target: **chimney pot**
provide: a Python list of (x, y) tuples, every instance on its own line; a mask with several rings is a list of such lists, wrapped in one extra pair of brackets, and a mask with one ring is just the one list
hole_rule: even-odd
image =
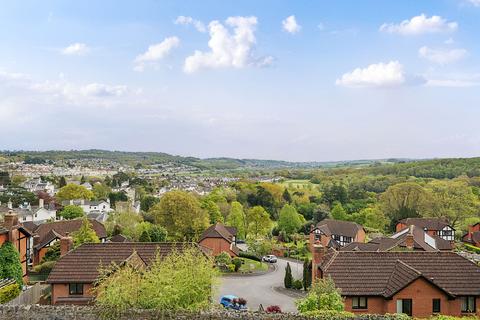
[(18, 224), (18, 217), (16, 213), (11, 210), (9, 210), (9, 211), (4, 217), (4, 226), (8, 229), (9, 229)]
[(70, 251), (73, 247), (73, 239), (68, 235), (68, 231), (65, 236), (60, 239), (60, 257), (62, 257)]
[(413, 230), (414, 226), (412, 224), (409, 228), (409, 229), (408, 233), (406, 237), (405, 244), (407, 249), (412, 250), (414, 249), (414, 239)]
[(39, 198), (39, 208), (43, 208), (44, 206), (44, 199), (43, 198)]

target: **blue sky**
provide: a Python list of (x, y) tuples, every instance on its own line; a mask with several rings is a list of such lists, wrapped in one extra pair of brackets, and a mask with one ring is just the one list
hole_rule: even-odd
[(479, 156), (480, 136), (478, 125), (480, 118), (480, 0), (368, 1), (198, 1), (3, 1), (0, 13), (0, 119), (0, 149), (28, 150), (96, 148), (137, 151), (157, 151), (203, 157), (227, 156), (232, 157), (316, 161), (398, 157), (417, 158)]

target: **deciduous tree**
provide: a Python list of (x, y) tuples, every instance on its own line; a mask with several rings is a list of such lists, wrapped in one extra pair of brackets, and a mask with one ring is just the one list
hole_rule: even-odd
[(61, 201), (65, 200), (84, 199), (89, 200), (93, 198), (94, 194), (89, 190), (82, 186), (75, 184), (67, 184), (67, 185), (61, 188), (56, 195), (56, 198), (60, 200)]

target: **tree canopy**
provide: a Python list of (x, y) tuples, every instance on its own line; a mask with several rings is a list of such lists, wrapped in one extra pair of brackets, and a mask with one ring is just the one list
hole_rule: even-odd
[(83, 186), (75, 184), (67, 184), (67, 185), (61, 188), (60, 189), (56, 195), (56, 198), (61, 201), (66, 200), (70, 200), (81, 199), (90, 200), (94, 198), (94, 194)]

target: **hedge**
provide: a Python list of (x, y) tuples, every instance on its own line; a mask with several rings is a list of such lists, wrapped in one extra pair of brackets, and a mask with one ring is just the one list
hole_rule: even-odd
[(14, 283), (8, 285), (1, 288), (0, 289), (0, 304), (3, 304), (17, 297), (20, 293), (20, 288), (18, 284)]
[(479, 319), (475, 316), (470, 316), (458, 317), (442, 315), (437, 315), (439, 316), (435, 316), (428, 319), (431, 320), (476, 320)]
[(311, 317), (315, 319), (326, 320), (350, 320), (355, 319), (355, 315), (352, 313), (344, 311), (326, 310), (318, 310), (314, 311), (310, 311), (302, 313), (302, 317), (303, 316)]
[(39, 265), (38, 265), (33, 268), (34, 272), (41, 274), (49, 274), (53, 268), (56, 262), (54, 261), (46, 261)]
[(254, 254), (250, 253), (248, 253), (240, 251), (239, 253), (239, 257), (245, 258), (261, 262), (262, 260), (261, 258)]
[(9, 279), (14, 279), (18, 285), (23, 285), (23, 272), (18, 252), (15, 248), (11, 242), (5, 242), (0, 248), (0, 278)]
[(475, 253), (480, 254), (480, 248), (477, 247), (472, 245), (468, 244), (465, 243), (464, 245), (468, 252), (469, 251)]

